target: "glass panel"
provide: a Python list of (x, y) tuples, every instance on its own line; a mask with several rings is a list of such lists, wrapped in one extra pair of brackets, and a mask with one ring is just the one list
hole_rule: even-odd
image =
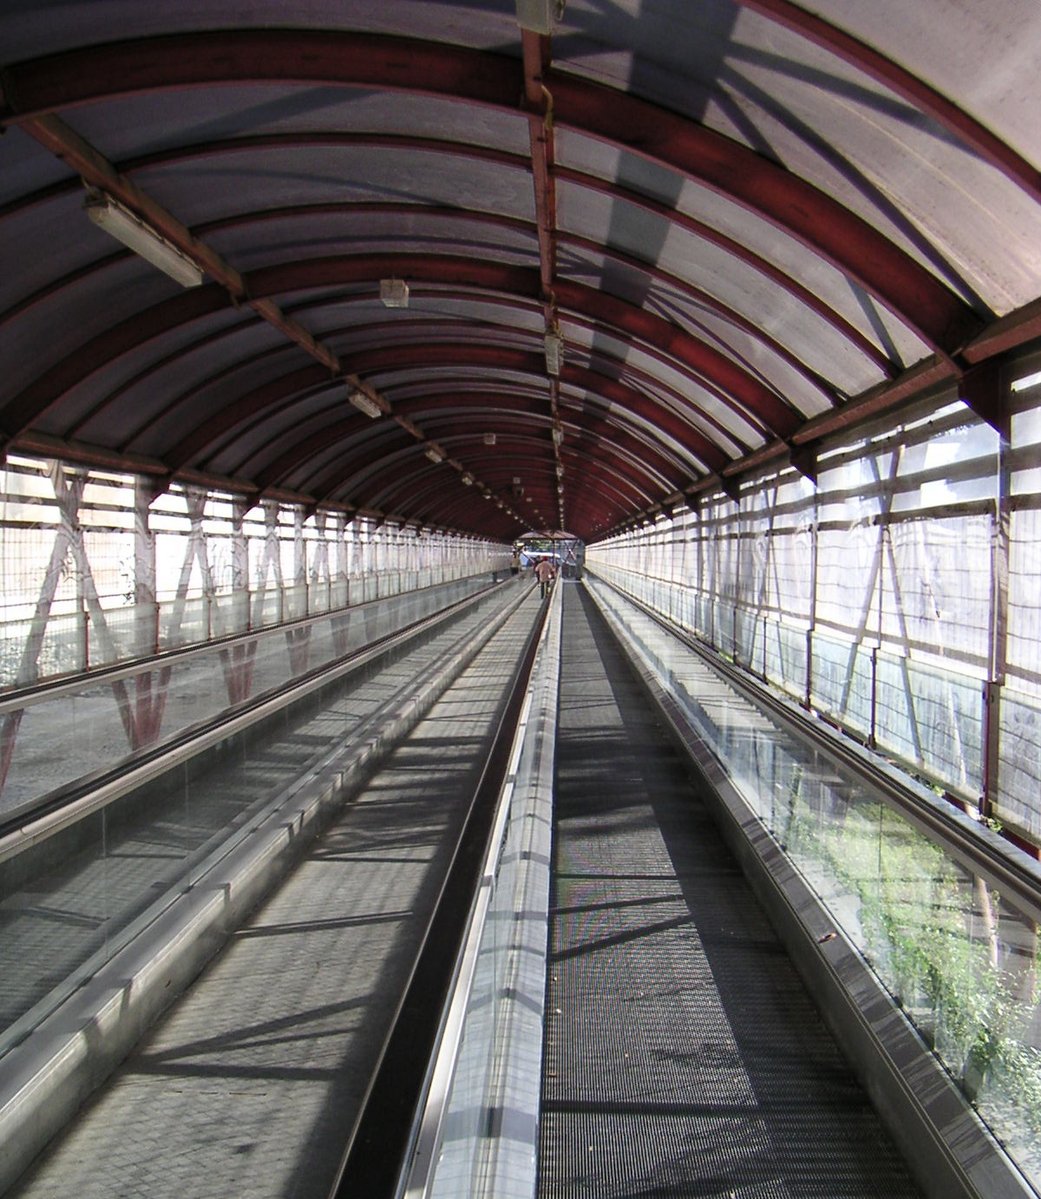
[[(0, 702), (0, 734), (4, 742), (7, 773), (0, 781), (0, 814), (8, 813), (98, 771), (127, 763), (137, 751), (163, 744), (193, 725), (288, 682), (479, 590), (484, 580), (472, 578), (433, 589), (393, 597), (355, 609), (346, 617), (325, 614), (304, 625), (277, 629), (232, 643), (190, 651), (159, 666), (128, 668), (115, 680), (86, 676), (80, 683), (18, 701)], [(242, 613), (242, 601), (229, 599), (233, 612)]]
[[(354, 730), (404, 687), (406, 695), (413, 687), (413, 672), (394, 667), (410, 652), (428, 661), (438, 660), (487, 621), (490, 607), (512, 602), (510, 589), (496, 589), (403, 647), (396, 647), (312, 693), (105, 804), (103, 808), (0, 859), (0, 1053), (11, 1046), (99, 966), (194, 883), (239, 840), (249, 836), (258, 815), (279, 805), (294, 782), (309, 777), (330, 753), (341, 751)], [(219, 712), (272, 681), (284, 684), (294, 661), (301, 670), (316, 664), (318, 644), (333, 647), (332, 628), (307, 640), (289, 640), (285, 629), (185, 656), (182, 662), (140, 671), (115, 683), (98, 681), (7, 713), (18, 724), (15, 761), (4, 797), (7, 812), (76, 777), (88, 769), (129, 764), (128, 739), (140, 750)], [(350, 614), (358, 644), (366, 631), (395, 629), (479, 588), (473, 579), (403, 598)]]

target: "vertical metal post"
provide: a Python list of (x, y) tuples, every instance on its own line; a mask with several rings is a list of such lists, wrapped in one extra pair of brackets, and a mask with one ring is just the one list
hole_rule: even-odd
[(740, 661), (738, 654), (739, 645), (738, 638), (738, 609), (741, 597), (741, 561), (742, 539), (741, 531), (742, 511), (739, 498), (735, 503), (737, 508), (736, 518), (733, 563), (733, 589), (731, 642), (735, 661)]
[(266, 590), (269, 570), (270, 570), (276, 594), (277, 606), (276, 623), (283, 623), (285, 619), (285, 592), (281, 561), (281, 543), (279, 535), (279, 522), (280, 508), (276, 501), (266, 501), (264, 505), (265, 519), (265, 536), (264, 567), (261, 580), (262, 588)]
[(1011, 440), (1010, 381), (1005, 370), (992, 376), (997, 395), (991, 397), (998, 420), (992, 422), (998, 434), (998, 452), (995, 505), (991, 543), (991, 612), (988, 675), (984, 690), (982, 741), (983, 745), (982, 786), (979, 802), (979, 814), (986, 820), (992, 816), (1000, 787), (1001, 698), (1006, 676), (1008, 620), (1008, 592), (1011, 525), (1011, 473), (1010, 458)]
[(149, 518), (152, 490), (150, 483), (141, 477), (136, 477), (133, 488), (135, 641), (136, 651), (142, 655), (158, 652), (160, 645), (159, 612), (156, 590), (156, 563), (155, 538), (150, 528)]
[(232, 587), (237, 608), (245, 608), (245, 621), (241, 631), (248, 631), (253, 628), (252, 613), (252, 600), (250, 589), (248, 545), (245, 534), (244, 521), (250, 506), (249, 502), (243, 498), (236, 497), (233, 501), (232, 510), (232, 532), (231, 547)]
[(819, 541), (820, 505), (819, 488), (815, 486), (813, 495), (812, 516), (810, 527), (810, 575), (808, 605), (808, 625), (806, 637), (805, 684), (804, 704), (808, 711), (812, 706), (813, 684), (813, 654), (818, 599)]
[[(304, 533), (304, 513), (301, 507), (297, 506), (293, 508), (294, 528), (293, 553), (294, 559), (293, 582), (294, 591), (298, 594), (303, 591), (305, 598), (305, 609), (309, 614), (309, 608), (307, 565), (307, 548)], [(295, 617), (301, 614), (294, 608), (290, 616)]]

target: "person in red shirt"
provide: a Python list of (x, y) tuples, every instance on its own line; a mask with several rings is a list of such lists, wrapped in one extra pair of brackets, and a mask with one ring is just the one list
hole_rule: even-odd
[(557, 573), (554, 564), (547, 558), (540, 558), (533, 569), (540, 586), (540, 598), (545, 598), (548, 594)]

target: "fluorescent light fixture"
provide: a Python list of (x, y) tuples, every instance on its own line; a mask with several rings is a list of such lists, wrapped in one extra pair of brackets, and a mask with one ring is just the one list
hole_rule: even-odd
[(563, 0), (516, 0), (517, 23), (521, 28), (547, 35), (552, 33), (556, 21), (563, 12), (564, 4)]
[(382, 410), (376, 402), (364, 392), (358, 389), (352, 389), (348, 396), (349, 402), (362, 413), (373, 419), (377, 418), (382, 414)]
[(407, 284), (402, 280), (394, 278), (380, 280), (380, 300), (387, 308), (407, 308), (409, 300), (409, 289)]
[(425, 451), (426, 458), (433, 463), (438, 464), (443, 462), (445, 458), (443, 451), (436, 444), (430, 444)]
[(185, 287), (199, 286), (203, 281), (203, 272), (194, 262), (131, 211), (106, 194), (89, 191), (83, 206), (92, 222), (143, 258)]
[(552, 331), (546, 333), (544, 339), (546, 366), (547, 371), (550, 375), (560, 376), (563, 348), (563, 339), (559, 333)]

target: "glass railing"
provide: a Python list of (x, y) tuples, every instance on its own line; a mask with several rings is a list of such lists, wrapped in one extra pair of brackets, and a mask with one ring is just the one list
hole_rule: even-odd
[(42, 798), (157, 747), (271, 689), (284, 685), (487, 586), (490, 576), (482, 575), (333, 611), (304, 622), (122, 668), (0, 700), (0, 818), (31, 810)]
[[(837, 768), (835, 759), (756, 707), (694, 652), (609, 587), (594, 580), (589, 587), (622, 628), (629, 643), (681, 706), (694, 732), (721, 765), (730, 783), (826, 906), (835, 922), (908, 1017), (940, 1062), (1035, 1187), (1041, 1186), (1041, 1015), (1037, 924), (1008, 893), (969, 869), (894, 808)], [(978, 835), (995, 855), (1019, 853), (982, 827)], [(1017, 868), (1037, 874), (1041, 892), (1041, 873), (1024, 856)]]
[[(930, 778), (951, 793), (972, 801), (983, 791), (984, 686), (980, 677), (947, 669), (943, 665), (840, 638), (750, 610), (718, 598), (703, 603), (679, 583), (593, 563), (589, 570), (712, 645), (716, 650), (796, 700), (807, 701), (818, 712), (884, 754), (901, 761), (911, 771)], [(1041, 818), (1028, 808), (1015, 826), (1022, 831), (1041, 826)], [(1003, 770), (998, 791), (1005, 790), (1012, 775)], [(1033, 704), (1033, 720), (1041, 719), (1041, 709)], [(1001, 805), (1001, 794), (991, 797)]]
[[(216, 899), (229, 908), (234, 898), (211, 880), (233, 854), (256, 856), (250, 879), (269, 873), (277, 853), (257, 831), (274, 823), (276, 834), (292, 840), (300, 834), (303, 817), (281, 815), (298, 803), (334, 803), (339, 792), (336, 773), (344, 760), (382, 733), (388, 719), (444, 671), (444, 659), (478, 642), (497, 614), (519, 598), (519, 588), (490, 589), (416, 632), (313, 681), (306, 693), (272, 703), (250, 724), (216, 730), (203, 747), (165, 759), (153, 777), (128, 774), (112, 789), (91, 795), (0, 839), (0, 1053), (7, 1052), (126, 946), (183, 899), (195, 914)], [(189, 674), (177, 677), (175, 695), (186, 716), (219, 710), (226, 701), (226, 670), (248, 664), (248, 643), (233, 663), (220, 664), (218, 656), (193, 655)], [(416, 620), (433, 593), (389, 600), (354, 613), (360, 624), (342, 629), (341, 655)], [(88, 712), (70, 731), (67, 744), (100, 750), (103, 737), (90, 738)], [(266, 683), (289, 661), (270, 662), (262, 645), (252, 660)], [(329, 653), (336, 653), (333, 629), (313, 634)], [(57, 702), (90, 707), (94, 698), (74, 693)], [(444, 608), (456, 590), (469, 590), (465, 582), (441, 591), (439, 608)], [(318, 788), (329, 799), (310, 800), (307, 788)], [(315, 666), (323, 655), (316, 652), (309, 660)], [(253, 882), (235, 884), (246, 893)]]
[(454, 564), (420, 569), (390, 569), (362, 572), (346, 578), (177, 598), (164, 598), (145, 604), (125, 603), (122, 596), (101, 597), (92, 610), (63, 611), (56, 605), (33, 616), (7, 619), (10, 608), (0, 613), (0, 690), (27, 686), (60, 676), (97, 670), (133, 660), (262, 629), (414, 590), (459, 582), (467, 578), (488, 579), (503, 575), (505, 567)]

